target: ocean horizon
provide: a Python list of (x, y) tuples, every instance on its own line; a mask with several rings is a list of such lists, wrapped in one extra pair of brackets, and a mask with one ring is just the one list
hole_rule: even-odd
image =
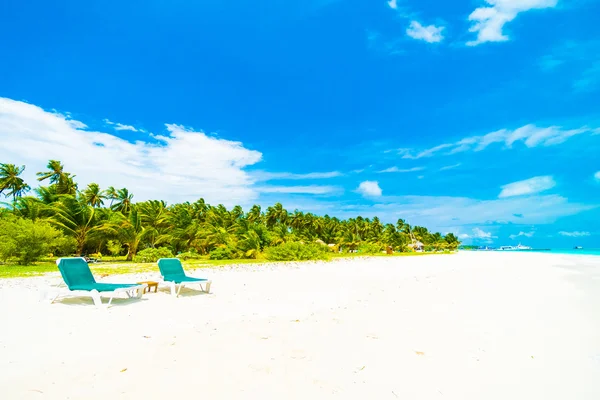
[(460, 250), (463, 251), (489, 251), (508, 252), (513, 253), (517, 252), (532, 253), (530, 252), (541, 253), (561, 254), (570, 255), (589, 255), (600, 256), (600, 248), (588, 248), (581, 249), (563, 248), (549, 249), (545, 249), (539, 248), (541, 249), (521, 250), (482, 250)]

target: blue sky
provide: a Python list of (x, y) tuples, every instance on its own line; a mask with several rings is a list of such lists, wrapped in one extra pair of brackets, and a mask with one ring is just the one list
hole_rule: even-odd
[(296, 208), (340, 217), (379, 215), (386, 223), (401, 217), (439, 231), (459, 233), (465, 243), (514, 244), (521, 242), (537, 246), (567, 247), (579, 245), (600, 247), (600, 165), (597, 154), (600, 147), (600, 45), (600, 2), (591, 0), (476, 0), (445, 2), (422, 0), (371, 1), (345, 0), (203, 2), (146, 0), (126, 2), (4, 2), (0, 4), (0, 113), (0, 161), (27, 165), (25, 177), (33, 185), (34, 175), (51, 157), (62, 160), (83, 186), (90, 182), (129, 188), (138, 200), (160, 198), (175, 202), (205, 197), (210, 203), (268, 205), (280, 200), (290, 211)]

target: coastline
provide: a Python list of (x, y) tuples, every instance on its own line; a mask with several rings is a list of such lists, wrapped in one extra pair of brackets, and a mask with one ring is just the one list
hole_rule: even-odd
[(600, 249), (595, 248), (571, 249), (563, 248), (551, 249), (553, 248), (545, 249), (537, 249), (533, 249), (525, 250), (482, 250), (458, 250), (461, 251), (488, 252), (501, 253), (541, 253), (546, 254), (569, 255), (581, 255), (600, 256)]

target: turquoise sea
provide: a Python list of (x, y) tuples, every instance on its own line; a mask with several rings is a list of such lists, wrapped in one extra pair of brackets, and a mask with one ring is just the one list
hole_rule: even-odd
[(548, 253), (557, 254), (578, 255), (593, 255), (600, 256), (600, 249), (596, 248), (597, 249), (591, 249), (593, 248), (588, 249), (584, 248), (585, 249), (557, 249), (543, 250), (539, 250), (533, 249), (526, 252), (533, 252)]
[(573, 249), (558, 249), (543, 249), (521, 250), (505, 250), (501, 251), (495, 250), (473, 250), (476, 251), (494, 251), (512, 253), (532, 253), (530, 252), (539, 253), (555, 254), (574, 255), (587, 255), (600, 256), (600, 248), (595, 248)]

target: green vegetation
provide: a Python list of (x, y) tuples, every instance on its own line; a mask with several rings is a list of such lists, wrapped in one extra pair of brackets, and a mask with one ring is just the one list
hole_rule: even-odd
[(51, 226), (48, 222), (42, 221), (34, 221), (21, 218), (11, 215), (7, 215), (0, 219), (0, 260), (5, 262), (13, 258), (21, 265), (25, 265), (37, 260), (51, 252), (56, 252), (64, 254), (70, 254), (74, 248), (73, 241), (66, 237), (58, 230)]
[(143, 263), (153, 263), (157, 261), (162, 258), (173, 258), (174, 256), (170, 249), (164, 247), (159, 248), (148, 248), (141, 251), (135, 256), (135, 261)]
[(326, 260), (330, 258), (331, 252), (327, 246), (317, 243), (312, 243), (306, 244), (298, 242), (287, 242), (279, 245), (267, 248), (265, 256), (266, 255), (267, 260), (272, 261), (292, 261), (315, 260)]
[[(174, 254), (183, 259), (207, 265), (245, 261), (325, 259), (340, 254), (379, 254), (387, 249), (393, 249), (396, 253), (410, 253), (418, 246), (432, 251), (455, 250), (460, 243), (454, 234), (430, 233), (427, 228), (409, 225), (400, 218), (396, 224), (384, 224), (376, 217), (371, 219), (359, 217), (342, 220), (327, 215), (321, 216), (299, 211), (289, 212), (279, 203), (264, 210), (256, 204), (245, 213), (239, 205), (229, 210), (223, 205), (213, 206), (200, 199), (195, 202), (168, 205), (161, 199), (134, 203), (132, 194), (125, 188), (117, 189), (113, 187), (103, 190), (94, 182), (81, 191), (75, 180), (75, 176), (65, 171), (61, 161), (50, 160), (45, 171), (37, 173), (38, 181), (49, 183), (34, 190), (35, 196), (25, 196), (31, 188), (19, 177), (25, 168), (9, 164), (0, 164), (0, 191), (7, 199), (6, 208), (0, 208), (0, 261), (9, 264), (30, 264), (45, 259), (69, 255), (87, 255), (107, 261), (110, 254), (113, 260), (123, 255), (129, 268), (136, 263), (147, 263)], [(11, 276), (19, 267), (1, 266), (0, 275)], [(48, 265), (44, 263), (28, 267), (31, 273), (43, 272)]]

